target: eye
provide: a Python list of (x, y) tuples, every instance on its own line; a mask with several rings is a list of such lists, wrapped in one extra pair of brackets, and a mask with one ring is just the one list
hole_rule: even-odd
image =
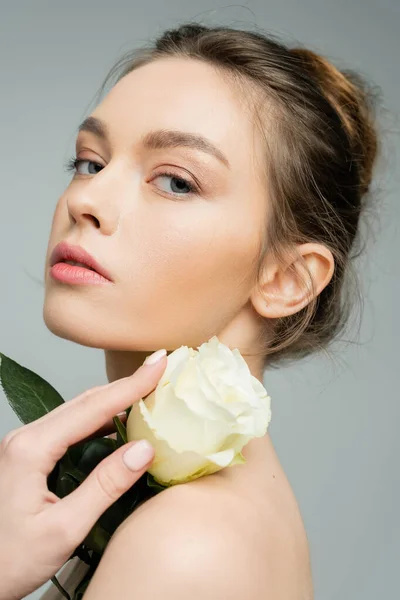
[[(176, 196), (189, 196), (198, 194), (200, 191), (197, 185), (192, 182), (185, 179), (175, 173), (170, 171), (166, 172), (164, 171), (156, 176), (153, 180), (160, 178), (171, 178), (171, 184), (168, 184), (168, 187), (174, 188), (172, 193), (167, 190), (163, 190), (171, 195)], [(185, 187), (188, 191), (188, 193), (181, 193), (185, 191)], [(175, 182), (172, 181), (175, 180)]]
[[(65, 167), (67, 171), (75, 171), (80, 174), (85, 175), (91, 175), (97, 173), (104, 168), (101, 164), (88, 160), (80, 159), (73, 157), (67, 163)], [(84, 172), (86, 168), (88, 168), (88, 172)]]
[[(193, 182), (186, 179), (174, 172), (170, 171), (164, 171), (153, 178), (154, 179), (163, 178), (171, 179), (172, 188), (176, 188), (171, 191), (163, 190), (170, 195), (176, 197), (199, 195), (201, 191), (199, 186)], [(73, 156), (65, 165), (65, 170), (75, 172), (81, 175), (95, 175), (105, 167), (97, 162), (86, 159), (79, 159)]]

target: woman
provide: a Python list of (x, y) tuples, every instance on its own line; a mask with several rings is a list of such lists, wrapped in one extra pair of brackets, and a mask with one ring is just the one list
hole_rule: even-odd
[[(118, 77), (108, 94), (79, 128), (71, 182), (57, 204), (46, 258), (44, 320), (54, 334), (87, 346), (105, 349), (107, 378), (111, 383), (134, 373), (149, 352), (158, 348), (196, 347), (214, 335), (231, 348), (239, 348), (253, 375), (262, 381), (264, 369), (324, 348), (344, 328), (348, 305), (343, 303), (343, 287), (358, 240), (358, 224), (368, 193), (377, 152), (372, 93), (356, 73), (342, 72), (322, 57), (302, 48), (292, 49), (260, 33), (190, 23), (165, 32), (152, 47), (125, 57), (110, 74)], [(268, 435), (252, 440), (243, 450), (247, 462), (195, 481), (167, 489), (138, 508), (116, 531), (86, 591), (85, 600), (117, 598), (214, 599), (310, 600), (313, 596), (309, 550), (304, 525), (293, 493)], [(63, 581), (71, 593), (76, 583), (73, 571)], [(75, 266), (77, 261), (93, 267), (101, 276)], [(63, 598), (53, 590), (42, 598)], [(53, 265), (59, 261), (73, 261), (75, 265)]]

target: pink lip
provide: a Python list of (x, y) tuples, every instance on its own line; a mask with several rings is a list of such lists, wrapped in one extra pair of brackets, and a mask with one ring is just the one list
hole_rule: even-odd
[[(91, 283), (108, 283), (113, 281), (111, 276), (83, 247), (71, 245), (64, 241), (58, 244), (54, 249), (50, 258), (50, 273), (56, 279), (70, 283), (80, 284)], [(89, 268), (65, 264), (66, 260), (80, 262)]]

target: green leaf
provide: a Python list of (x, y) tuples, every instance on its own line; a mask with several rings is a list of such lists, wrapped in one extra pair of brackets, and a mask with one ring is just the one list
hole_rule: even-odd
[(163, 486), (156, 481), (153, 476), (149, 473), (147, 473), (147, 486), (158, 492), (160, 492), (167, 488), (165, 487), (167, 486)]
[(11, 407), (23, 424), (26, 424), (36, 420), (48, 413), (58, 406), (64, 403), (64, 401), (60, 394), (46, 381), (41, 377), (32, 371), (22, 366), (4, 354), (0, 353), (0, 381), (7, 399)]
[(127, 417), (128, 418), (132, 408), (132, 406), (128, 407), (126, 410), (125, 408), (125, 412)]
[(83, 542), (88, 548), (101, 555), (102, 555), (111, 537), (111, 535), (102, 527), (97, 522), (90, 531), (86, 537)]
[(86, 447), (87, 441), (81, 441), (69, 447), (66, 453), (66, 454), (71, 462), (76, 466), (78, 465), (84, 451)]
[(75, 481), (77, 485), (79, 485), (86, 479), (86, 475), (79, 470), (80, 469), (74, 468), (66, 467), (63, 473), (63, 474), (67, 475)]
[(97, 466), (97, 464), (107, 456), (116, 450), (118, 446), (116, 440), (108, 438), (96, 438), (86, 442), (79, 460), (76, 466), (79, 470), (87, 475)]
[[(57, 483), (59, 479), (63, 474), (67, 473), (79, 484), (86, 478), (86, 474), (81, 471), (78, 468), (76, 464), (72, 459), (68, 451), (59, 459), (51, 472), (47, 477), (47, 485), (49, 490), (57, 494)], [(81, 450), (79, 457), (81, 456), (82, 452)]]
[(127, 443), (127, 439), (126, 428), (119, 418), (118, 416), (113, 416), (113, 421), (116, 427), (117, 432), (124, 443)]
[(80, 484), (72, 477), (66, 473), (65, 473), (59, 477), (56, 484), (56, 489), (55, 493), (59, 498), (63, 498), (73, 492)]

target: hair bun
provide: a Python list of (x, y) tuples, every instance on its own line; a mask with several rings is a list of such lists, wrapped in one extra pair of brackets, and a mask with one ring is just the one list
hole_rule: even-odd
[(294, 48), (290, 51), (293, 56), (300, 61), (302, 68), (318, 82), (322, 92), (338, 113), (349, 137), (354, 159), (359, 165), (361, 195), (368, 192), (372, 177), (373, 169), (378, 147), (378, 141), (375, 123), (375, 111), (377, 100), (378, 90), (374, 90), (360, 74), (350, 70), (340, 70), (326, 58), (306, 48)]

